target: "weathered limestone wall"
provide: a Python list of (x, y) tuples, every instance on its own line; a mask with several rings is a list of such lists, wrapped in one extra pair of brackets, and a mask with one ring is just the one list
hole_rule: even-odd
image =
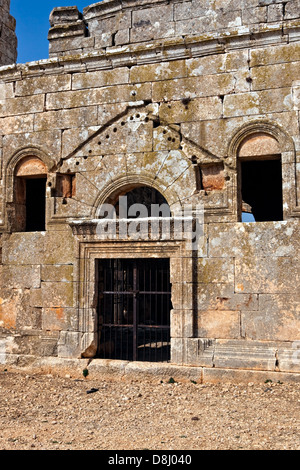
[(14, 18), (10, 14), (10, 0), (0, 0), (0, 65), (4, 65), (11, 64), (15, 63), (17, 58), (17, 39), (15, 34), (16, 22)]
[(82, 15), (75, 7), (63, 7), (54, 9), (50, 18), (51, 28), (49, 32), (50, 48), (50, 56), (55, 57), (69, 52), (73, 54), (108, 48), (164, 39), (184, 39), (190, 36), (200, 36), (203, 41), (213, 39), (220, 44), (230, 36), (230, 42), (234, 43), (237, 36), (242, 33), (251, 38), (251, 34), (258, 34), (267, 32), (272, 37), (274, 26), (284, 22), (292, 23), (299, 20), (299, 3), (294, 0), (287, 1), (277, 0), (229, 0), (225, 1), (217, 0), (175, 0), (171, 1), (163, 0), (142, 1), (128, 0), (105, 0), (100, 3), (96, 3), (85, 8)]
[[(300, 325), (299, 272), (300, 158), (299, 5), (297, 1), (281, 2), (262, 1), (226, 2), (204, 11), (202, 1), (128, 1), (104, 1), (86, 8), (81, 16), (75, 8), (55, 9), (51, 15), (50, 58), (37, 62), (0, 68), (0, 85), (6, 99), (0, 102), (0, 246), (0, 317), (2, 357), (9, 362), (43, 356), (74, 357), (94, 357), (97, 340), (97, 296), (95, 274), (95, 258), (166, 256), (170, 258), (173, 308), (171, 316), (172, 362), (179, 364), (189, 364), (215, 368), (300, 371), (298, 354)], [(188, 250), (184, 241), (171, 237), (165, 241), (101, 240), (94, 226), (101, 204), (138, 185), (153, 186), (165, 197), (173, 211), (185, 203), (200, 205), (205, 209), (204, 233), (197, 254)], [(256, 156), (281, 154), (284, 221), (241, 223), (239, 162), (245, 140)], [(46, 232), (23, 233), (18, 226), (21, 195), (16, 190), (19, 164), (34, 155), (47, 166)], [(262, 141), (251, 147), (251, 137), (268, 135), (269, 150), (262, 150)]]
[[(299, 221), (287, 221), (275, 223), (271, 222), (255, 224), (250, 223), (238, 224), (209, 224), (205, 238), (207, 242), (205, 256), (198, 261), (197, 286), (192, 284), (184, 286), (185, 306), (184, 319), (174, 314), (173, 358), (174, 362), (195, 363), (204, 367), (291, 371), (299, 371), (299, 231)], [(190, 328), (191, 323), (189, 316), (193, 316), (193, 294), (198, 311), (195, 331)]]

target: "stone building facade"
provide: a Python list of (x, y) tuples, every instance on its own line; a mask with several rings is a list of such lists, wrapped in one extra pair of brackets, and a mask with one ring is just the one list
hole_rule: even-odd
[[(2, 361), (10, 364), (35, 362), (36, 358), (98, 358), (140, 360), (139, 347), (150, 354), (142, 357), (179, 365), (198, 366), (204, 370), (300, 372), (300, 294), (299, 290), (300, 220), (300, 35), (299, 0), (103, 0), (80, 11), (75, 7), (55, 7), (50, 16), (49, 59), (14, 65), (14, 54), (2, 58), (0, 116), (0, 336)], [(109, 221), (103, 207), (116, 207), (124, 195), (135, 204), (164, 202), (172, 216), (135, 221), (115, 210), (116, 218)], [(9, 1), (0, 1), (11, 26), (5, 22), (1, 29), (13, 34), (13, 22), (8, 14)], [(135, 353), (125, 357), (115, 352), (124, 341)], [(169, 335), (158, 340), (151, 334), (156, 329)], [(170, 345), (169, 356), (158, 356), (158, 351)], [(144, 342), (139, 343), (139, 332), (144, 328)], [(149, 272), (153, 269), (159, 281), (154, 282)], [(114, 337), (104, 337), (104, 325)], [(197, 233), (197, 244), (188, 242)], [(152, 222), (158, 230), (154, 238)]]

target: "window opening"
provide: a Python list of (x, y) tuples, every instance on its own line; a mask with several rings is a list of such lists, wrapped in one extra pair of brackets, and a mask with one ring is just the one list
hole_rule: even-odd
[(241, 175), (242, 209), (242, 221), (249, 221), (254, 220), (258, 222), (263, 221), (278, 221), (283, 220), (282, 176), (281, 160), (279, 156), (277, 159), (259, 160), (261, 159), (240, 161), (241, 169)]
[(33, 179), (26, 179), (26, 203), (25, 201), (26, 209), (26, 224), (25, 231), (29, 232), (38, 231), (45, 231), (46, 204), (46, 178)]
[(46, 192), (47, 168), (43, 161), (33, 155), (22, 159), (15, 169), (14, 180), (14, 206), (13, 217), (11, 221), (12, 231), (44, 231), (46, 223)]
[[(169, 206), (166, 200), (159, 191), (153, 188), (145, 186), (140, 186), (126, 192), (123, 196), (126, 196), (127, 200), (127, 207), (128, 209), (136, 204), (140, 204), (144, 206), (146, 210), (149, 217), (154, 216), (158, 215), (160, 217), (170, 217), (171, 214)], [(119, 216), (120, 209), (119, 206), (119, 199), (115, 204), (115, 208), (117, 216)], [(129, 214), (128, 213), (128, 218), (135, 218), (135, 216)], [(140, 216), (138, 214), (136, 217)]]

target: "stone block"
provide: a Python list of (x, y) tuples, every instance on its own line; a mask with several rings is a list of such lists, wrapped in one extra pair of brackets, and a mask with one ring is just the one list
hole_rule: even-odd
[(43, 302), (42, 289), (40, 288), (38, 289), (30, 289), (30, 298), (29, 303), (30, 301), (30, 307), (37, 308), (42, 308), (43, 306)]
[(293, 1), (289, 1), (286, 3), (285, 10), (285, 19), (297, 19), (299, 18), (300, 4), (299, 0), (295, 0)]
[(41, 141), (43, 144), (43, 148), (47, 147), (47, 153), (50, 161), (56, 159), (60, 156), (61, 148), (61, 131), (55, 129), (51, 130), (38, 132), (30, 132), (19, 134), (17, 133), (4, 136), (3, 141), (3, 152), (5, 161), (11, 157), (16, 151), (16, 149), (32, 148), (36, 146), (38, 149), (41, 145)]
[(86, 107), (69, 110), (50, 111), (36, 114), (34, 121), (34, 130), (38, 132), (45, 131), (50, 128), (53, 129), (61, 129), (76, 128), (94, 126), (98, 124), (98, 111), (97, 106), (86, 106)]
[(283, 15), (284, 11), (283, 8), (283, 4), (272, 4), (268, 6), (268, 22), (279, 22), (283, 20)]
[(205, 120), (217, 119), (221, 118), (223, 110), (222, 102), (219, 97), (208, 97), (204, 98), (195, 98), (188, 102), (184, 100), (178, 101), (172, 101), (169, 103), (162, 103), (159, 109), (159, 115), (161, 119), (170, 123), (175, 123), (190, 122)]
[(125, 85), (113, 86), (83, 90), (79, 90), (68, 92), (52, 93), (47, 95), (46, 106), (46, 110), (64, 109), (71, 108), (84, 107), (87, 102), (90, 105), (112, 103), (133, 102), (151, 99), (151, 84), (143, 84), (138, 86), (132, 85)]
[(122, 29), (118, 31), (115, 35), (115, 45), (121, 45), (128, 44), (130, 41), (130, 29), (128, 28), (126, 29)]
[(214, 284), (218, 283), (231, 284), (234, 282), (234, 259), (226, 258), (200, 258), (198, 262), (198, 270), (197, 274), (198, 282), (202, 284)]
[(127, 84), (129, 81), (129, 72), (127, 68), (119, 68), (111, 70), (102, 70), (94, 72), (87, 72), (74, 74), (72, 80), (72, 88), (73, 90), (89, 88), (97, 88), (107, 86), (121, 84)]
[(175, 310), (193, 310), (196, 296), (196, 288), (197, 290), (196, 284), (183, 282), (172, 283), (172, 305)]
[(88, 25), (90, 36), (94, 36), (96, 37), (100, 34), (107, 32), (116, 33), (117, 31), (126, 29), (132, 27), (132, 14), (130, 10), (126, 10), (124, 11), (120, 11), (116, 14), (108, 16), (106, 18), (95, 15), (94, 17), (88, 18)]
[(203, 371), (203, 383), (214, 383), (247, 384), (252, 383), (265, 384), (267, 380), (271, 380), (276, 383), (280, 381), (284, 383), (293, 383), (298, 384), (300, 378), (298, 373), (290, 374), (292, 373), (280, 373), (271, 369), (270, 371), (262, 370), (247, 370), (243, 369), (235, 370), (231, 368), (227, 369), (219, 368), (204, 368)]
[(176, 32), (176, 36), (180, 37), (181, 36), (197, 34), (199, 35), (216, 30), (216, 27), (210, 16), (205, 16), (197, 17), (193, 17), (188, 19), (177, 20), (175, 24)]
[(130, 69), (130, 82), (133, 83), (150, 82), (164, 80), (171, 80), (177, 78), (182, 78), (187, 76), (186, 60), (178, 60), (170, 62), (170, 61), (157, 64), (151, 64), (135, 66)]
[(240, 93), (233, 95), (229, 95), (225, 96), (224, 105), (224, 117), (228, 118), (238, 116), (251, 116), (269, 113), (272, 113), (288, 111), (292, 109), (292, 103), (291, 88), (278, 88), (280, 89), (268, 90), (264, 90), (248, 93)]
[(299, 255), (300, 245), (296, 234), (299, 229), (299, 221), (293, 221), (271, 222), (264, 222), (256, 224), (247, 223), (227, 224), (221, 232), (219, 224), (210, 224), (208, 233), (210, 257), (230, 257), (254, 259), (256, 257), (265, 258), (290, 257), (295, 258)]
[(227, 59), (228, 55), (226, 54), (218, 54), (214, 55), (199, 57), (186, 60), (186, 64), (187, 76), (197, 76), (219, 74), (225, 72), (225, 63)]
[(207, 284), (198, 283), (197, 294), (197, 305), (204, 310), (213, 310), (246, 311), (250, 310), (251, 311), (258, 310), (259, 306), (258, 301), (259, 295), (251, 293), (252, 294), (235, 293), (234, 284), (215, 283)]
[(74, 316), (74, 309), (71, 308), (54, 307), (50, 308), (46, 308), (42, 309), (41, 322), (43, 331), (48, 331), (52, 332), (65, 330), (71, 328), (72, 322), (72, 316)]
[(139, 27), (135, 27), (130, 30), (130, 42), (133, 43), (148, 41), (154, 40), (162, 38), (169, 38), (175, 36), (175, 22), (166, 22), (164, 18), (163, 22), (159, 17), (153, 24), (149, 23), (147, 19), (143, 20), (139, 20)]
[(267, 370), (274, 371), (276, 364), (276, 345), (271, 343), (264, 343), (242, 340), (238, 341), (226, 340), (217, 340), (215, 344), (214, 353), (214, 367), (223, 369), (230, 368), (230, 369)]
[(166, 81), (157, 82), (153, 83), (153, 100), (159, 102), (177, 100), (182, 100), (198, 98), (208, 96), (214, 96), (225, 95), (232, 92), (234, 90), (236, 81), (235, 82), (234, 74), (230, 73), (225, 73), (223, 74), (218, 74), (195, 77), (191, 77), (184, 79), (177, 79)]
[(300, 49), (300, 43), (293, 43), (291, 44), (285, 44), (275, 45), (271, 48), (262, 48), (254, 49), (250, 51), (250, 67), (263, 66), (271, 66), (272, 64), (287, 63), (297, 61), (299, 57)]
[(59, 263), (62, 264), (72, 264), (74, 257), (74, 241), (69, 231), (57, 232), (39, 232), (15, 233), (11, 234), (8, 240), (3, 243), (2, 254), (4, 264), (17, 265), (39, 265), (46, 264), (55, 265)]
[(167, 128), (160, 126), (153, 130), (153, 151), (170, 150), (174, 150), (179, 149), (181, 143), (180, 140), (180, 135), (178, 131), (174, 131), (169, 128)]
[(217, 310), (213, 311), (209, 310), (205, 311), (201, 309), (201, 304), (198, 313), (197, 331), (196, 335), (200, 337), (220, 339), (237, 339), (241, 337), (240, 322), (240, 311), (221, 310)]
[[(17, 348), (17, 354), (18, 354), (22, 357), (23, 355), (23, 357), (27, 355), (34, 356), (39, 356), (41, 340), (39, 336), (33, 334), (29, 334), (24, 332), (22, 333), (24, 334), (16, 336), (14, 340), (16, 348)], [(20, 364), (21, 360), (19, 363)]]
[(22, 317), (26, 312), (26, 307), (28, 307), (29, 293), (29, 289), (25, 292), (20, 289), (7, 289), (2, 286), (0, 297), (0, 327), (4, 330), (15, 330), (17, 326), (18, 317), (22, 318)]
[(176, 364), (183, 364), (184, 356), (184, 341), (186, 341), (182, 338), (171, 338), (171, 363)]
[(58, 40), (62, 38), (85, 37), (86, 35), (86, 26), (83, 21), (78, 20), (80, 21), (65, 23), (58, 24), (51, 27), (48, 33), (48, 39), (49, 41)]
[(244, 10), (243, 10), (242, 14), (243, 22), (244, 25), (248, 25), (258, 23), (266, 23), (267, 21), (267, 9), (266, 5), (261, 7), (253, 8), (248, 8)]
[(29, 78), (16, 82), (15, 96), (31, 96), (35, 95), (69, 90), (71, 89), (71, 74), (59, 74), (54, 77), (50, 75), (51, 76), (45, 76)]
[(48, 281), (56, 282), (54, 281), (61, 282), (69, 282), (73, 281), (73, 266), (71, 265), (62, 265), (58, 264), (56, 265), (45, 265), (41, 266), (41, 280), (44, 282), (50, 282)]
[(70, 6), (72, 7), (59, 7), (55, 8), (51, 11), (49, 19), (51, 26), (58, 24), (73, 22), (75, 22), (80, 19), (80, 13), (77, 7)]
[(148, 8), (138, 9), (133, 11), (132, 20), (132, 27), (137, 29), (146, 26), (150, 26), (161, 20), (163, 18), (164, 22), (169, 22), (173, 21), (173, 5), (169, 4), (171, 5), (166, 5), (156, 6)]
[(225, 59), (225, 72), (239, 71), (244, 70), (249, 70), (248, 55), (248, 50), (242, 50), (244, 49), (240, 50), (239, 50), (227, 52)]
[[(176, 180), (178, 189), (178, 191), (182, 191), (182, 194), (187, 198), (192, 196), (196, 188), (195, 187), (194, 168), (186, 159), (182, 160), (182, 151), (178, 150), (170, 150), (168, 156), (164, 162), (163, 166), (160, 170), (158, 174), (156, 175), (159, 180), (163, 182), (163, 186), (166, 191), (168, 187), (172, 185)], [(168, 197), (166, 192), (165, 194), (168, 201)]]
[(185, 20), (187, 19), (191, 19), (193, 16), (194, 11), (192, 1), (187, 1), (182, 3), (178, 3), (174, 5), (174, 17), (175, 21)]
[(0, 134), (5, 135), (17, 133), (24, 133), (33, 132), (34, 120), (34, 114), (29, 114), (27, 115), (20, 115), (3, 118), (0, 119)]
[[(99, 374), (99, 376), (104, 377), (120, 378), (120, 380), (124, 378), (126, 367), (129, 363), (126, 361), (122, 361), (116, 360), (112, 361), (108, 359), (103, 359), (99, 360), (93, 360), (89, 366), (89, 371), (92, 373)], [(83, 367), (82, 367), (80, 372), (82, 373)], [(143, 368), (141, 369), (144, 372)], [(139, 373), (139, 371), (136, 372)], [(135, 373), (132, 374), (135, 375)]]
[(98, 107), (98, 120), (97, 124), (103, 126), (101, 125), (106, 125), (106, 123), (112, 120), (114, 120), (117, 116), (122, 114), (126, 112), (127, 107), (127, 103), (108, 103), (110, 104), (106, 104), (100, 105)]
[(63, 358), (80, 358), (82, 350), (81, 349), (82, 333), (78, 332), (62, 331), (60, 333), (59, 340), (57, 345), (58, 357)]
[(50, 41), (49, 46), (49, 57), (56, 57), (62, 55), (66, 53), (71, 54), (78, 54), (82, 53), (84, 49), (93, 49), (95, 45), (95, 37), (79, 37), (63, 38), (59, 38), (58, 40)]
[(186, 364), (193, 367), (198, 366), (202, 366), (213, 367), (213, 363), (214, 347), (215, 340), (213, 340), (202, 338), (171, 338), (171, 361), (180, 364)]
[(256, 67), (251, 69), (252, 87), (252, 91), (259, 90), (264, 90), (270, 88), (276, 88), (292, 86), (293, 82), (295, 82), (299, 77), (300, 60), (297, 62), (291, 62), (283, 64), (273, 64), (268, 66), (264, 66)]
[[(43, 307), (53, 308), (58, 309), (62, 309), (66, 307), (73, 307), (74, 303), (73, 294), (73, 282), (55, 282), (43, 282), (41, 285), (42, 293), (42, 297)], [(58, 316), (63, 314), (60, 310)]]
[(0, 101), (2, 101), (8, 99), (14, 98), (14, 92), (13, 83), (0, 83)]
[(42, 325), (42, 309), (38, 307), (30, 307), (29, 302), (28, 291), (24, 293), (27, 296), (26, 301), (26, 308), (23, 300), (22, 304), (25, 308), (23, 309), (17, 317), (16, 326), (17, 331), (21, 332), (20, 331), (38, 333), (41, 331)]
[(171, 310), (171, 338), (188, 338), (194, 336), (194, 315), (193, 310)]
[(298, 260), (290, 257), (280, 257), (274, 258), (270, 253), (270, 257), (245, 257), (236, 259), (235, 266), (235, 288), (236, 292), (245, 293), (295, 293), (300, 280), (300, 270)]
[(38, 94), (40, 95), (21, 97), (7, 99), (4, 101), (0, 101), (0, 117), (4, 117), (18, 115), (31, 114), (29, 113), (42, 112), (44, 109), (44, 94)]
[(250, 311), (242, 313), (241, 319), (242, 335), (252, 340), (273, 341), (299, 341), (300, 337), (299, 332), (299, 298), (298, 300), (285, 294), (261, 294), (259, 297), (259, 311)]
[(45, 336), (47, 337), (42, 337), (40, 342), (38, 351), (39, 359), (39, 360), (44, 357), (50, 358), (53, 359), (57, 356), (57, 337), (49, 337)]
[(297, 340), (290, 343), (284, 343), (279, 346), (277, 350), (278, 371), (286, 372), (299, 372), (300, 368), (300, 341)]
[(170, 263), (170, 283), (182, 282), (186, 282), (191, 283), (196, 282), (197, 278), (197, 259), (195, 259), (191, 256), (187, 257), (171, 258)]
[(33, 288), (35, 289), (39, 288), (41, 283), (41, 279), (40, 266), (32, 265), (34, 266), (24, 265), (17, 266), (15, 265), (0, 265), (0, 274), (3, 284), (6, 288), (27, 289)]

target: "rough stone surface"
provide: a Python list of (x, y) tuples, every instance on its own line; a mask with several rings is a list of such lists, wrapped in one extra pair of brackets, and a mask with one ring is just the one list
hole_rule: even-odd
[[(0, 137), (0, 352), (3, 362), (30, 361), (31, 357), (92, 358), (96, 355), (99, 327), (97, 279), (97, 260), (113, 258), (169, 258), (172, 288), (171, 333), (171, 363), (206, 368), (206, 374), (219, 370), (263, 371), (292, 374), (300, 373), (299, 348), (299, 283), (300, 149), (299, 4), (297, 0), (282, 1), (234, 0), (230, 1), (174, 0), (104, 1), (90, 5), (81, 14), (76, 7), (57, 7), (50, 15), (49, 58), (26, 64), (15, 64), (14, 24), (7, 0), (0, 2), (2, 29), (0, 42)], [(122, 219), (109, 229), (104, 240), (97, 230), (100, 211), (104, 203), (115, 203), (118, 197), (138, 187), (153, 187), (165, 198), (174, 216), (187, 205), (192, 206), (194, 219), (204, 212), (197, 251), (193, 250), (173, 220), (169, 232), (160, 226), (162, 237), (150, 240), (148, 221), (136, 239), (130, 232), (131, 224), (127, 221), (125, 239), (121, 237)], [(242, 197), (248, 172), (242, 169), (249, 163), (280, 164), (280, 180), (276, 187), (282, 214), (269, 220), (244, 222), (241, 212), (254, 213), (255, 207)], [(28, 204), (26, 195), (34, 179), (41, 179), (46, 188), (44, 194), (36, 193), (36, 199), (45, 197), (44, 229), (26, 230)], [(273, 170), (268, 170), (261, 183), (256, 181), (261, 172), (257, 169), (252, 177), (252, 187), (265, 187), (272, 192)], [(8, 41), (12, 48), (2, 46)]]
[[(17, 40), (15, 32), (16, 26), (16, 22), (14, 18), (10, 15), (10, 0), (1, 0), (0, 3), (0, 65), (7, 65), (15, 63), (17, 58)], [(3, 99), (1, 91), (0, 92), (0, 100)]]

